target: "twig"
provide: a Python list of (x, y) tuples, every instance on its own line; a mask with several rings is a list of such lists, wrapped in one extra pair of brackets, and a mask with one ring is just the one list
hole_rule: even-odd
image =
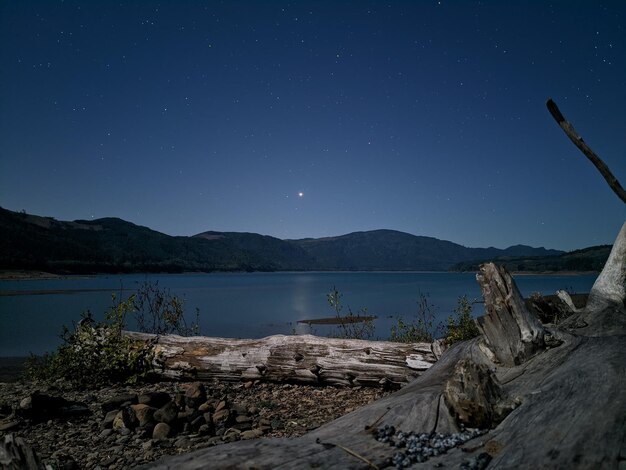
[(548, 99), (546, 105), (549, 111), (555, 120), (570, 139), (594, 165), (602, 175), (610, 187), (621, 200), (626, 204), (626, 192), (617, 179), (612, 173), (607, 166), (593, 151), (584, 141), (580, 135), (575, 130), (571, 123), (566, 120), (555, 103), (552, 99)]
[(387, 407), (385, 412), (370, 425), (366, 425), (364, 429), (367, 431), (371, 430), (372, 434), (375, 430), (376, 425), (380, 422), (385, 415), (389, 412), (391, 408), (389, 407)]
[(362, 461), (372, 468), (378, 470), (379, 470), (379, 467), (369, 460), (356, 452), (342, 445), (328, 442), (322, 442), (318, 437), (315, 442), (322, 445), (326, 448), (330, 448), (337, 447), (356, 458)]

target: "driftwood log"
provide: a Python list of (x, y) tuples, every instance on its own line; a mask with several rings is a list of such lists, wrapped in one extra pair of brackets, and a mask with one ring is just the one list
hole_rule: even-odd
[(317, 337), (310, 335), (277, 335), (255, 340), (200, 337), (183, 337), (171, 335), (157, 337), (147, 333), (125, 332), (127, 336), (137, 340), (154, 343), (157, 360), (156, 373), (166, 379), (199, 380), (219, 379), (224, 381), (259, 380), (319, 385), (397, 387), (407, 383), (432, 365), (436, 360), (429, 343), (416, 343), (412, 344)]

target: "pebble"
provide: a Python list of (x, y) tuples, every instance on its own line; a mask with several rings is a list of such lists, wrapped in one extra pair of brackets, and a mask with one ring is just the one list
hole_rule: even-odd
[[(151, 462), (167, 454), (175, 454), (231, 441), (264, 437), (297, 437), (313, 426), (323, 424), (344, 414), (345, 408), (362, 406), (385, 395), (382, 390), (368, 389), (347, 393), (341, 401), (335, 400), (338, 389), (301, 386), (286, 386), (257, 382), (247, 388), (242, 384), (203, 382), (206, 398), (202, 396), (201, 388), (197, 387), (198, 394), (190, 393), (185, 384), (167, 382), (126, 386), (114, 386), (85, 391), (28, 383), (0, 384), (0, 425), (10, 424), (11, 430), (34, 448), (43, 463), (51, 467), (68, 470), (71, 466), (87, 470), (109, 470), (126, 468)], [(74, 414), (63, 417), (46, 415), (36, 422), (25, 418), (19, 406), (22, 399), (30, 414), (33, 407), (33, 395), (40, 389), (40, 394), (51, 394), (73, 403), (85, 403), (91, 415)], [(158, 424), (157, 415), (162, 419), (172, 419), (169, 430), (161, 440), (153, 440), (153, 432)], [(186, 397), (192, 398), (196, 395), (205, 400), (192, 410), (188, 409)], [(214, 413), (218, 406), (222, 408), (221, 421), (214, 425)], [(112, 430), (113, 422), (118, 415), (117, 431)], [(298, 427), (287, 424), (297, 421)]]
[[(386, 425), (377, 429), (375, 436), (376, 440), (397, 449), (387, 462), (400, 470), (411, 466), (416, 463), (422, 463), (433, 457), (446, 453), (450, 449), (461, 445), (469, 440), (484, 434), (486, 430), (467, 428), (463, 429), (458, 433), (451, 434), (431, 433), (421, 433), (405, 432), (398, 430), (392, 425)], [(462, 467), (462, 468), (481, 470), (485, 467)]]

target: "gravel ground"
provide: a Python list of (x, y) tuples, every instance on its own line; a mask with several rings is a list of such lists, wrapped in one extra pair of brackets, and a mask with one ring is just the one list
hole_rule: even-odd
[[(153, 461), (167, 454), (177, 454), (238, 439), (276, 437), (296, 437), (388, 394), (378, 389), (317, 387), (283, 384), (253, 383), (224, 383), (210, 382), (191, 384), (164, 382), (146, 385), (108, 387), (96, 390), (72, 391), (39, 384), (14, 382), (0, 384), (0, 441), (8, 432), (24, 439), (27, 444), (33, 447), (43, 462), (59, 468), (112, 469), (127, 468)], [(166, 392), (179, 409), (177, 420), (168, 436), (155, 438), (156, 426), (125, 426), (121, 413), (117, 423), (102, 410), (121, 396), (133, 396), (137, 397), (155, 395), (155, 392)], [(28, 409), (36, 391), (48, 397), (61, 397), (75, 405), (72, 412), (81, 411), (74, 416), (50, 416)], [(191, 389), (197, 393), (198, 387), (203, 390), (200, 407), (207, 421), (201, 418), (198, 409), (187, 408)], [(187, 415), (194, 423), (179, 425)], [(119, 406), (120, 410), (131, 407), (127, 403)], [(195, 425), (209, 423), (201, 428)]]

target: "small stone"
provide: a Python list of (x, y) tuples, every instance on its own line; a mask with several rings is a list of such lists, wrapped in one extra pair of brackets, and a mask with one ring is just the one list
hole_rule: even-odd
[(104, 429), (111, 428), (113, 424), (113, 422), (119, 411), (120, 410), (112, 410), (107, 413), (101, 424), (101, 427), (106, 428)]
[(154, 413), (154, 418), (156, 421), (170, 424), (177, 418), (178, 412), (178, 406), (172, 401), (170, 401)]
[(195, 382), (189, 386), (184, 395), (185, 401), (186, 406), (191, 409), (197, 409), (202, 403), (206, 402), (207, 397), (205, 388), (203, 384), (199, 382)]
[(20, 409), (25, 410), (30, 410), (32, 407), (32, 400), (31, 396), (27, 397), (26, 397), (21, 400), (19, 405)]
[(206, 412), (211, 410), (212, 408), (212, 406), (207, 402), (205, 402), (198, 407), (198, 411), (205, 413)]
[(139, 427), (146, 427), (152, 424), (154, 420), (154, 415), (157, 410), (154, 408), (145, 404), (139, 404), (135, 405), (131, 405), (130, 407), (134, 413), (136, 418), (138, 422)]
[(252, 418), (244, 415), (240, 415), (235, 418), (236, 423), (248, 423), (252, 421)]
[(109, 437), (113, 432), (114, 431), (110, 428), (102, 430), (99, 434), (99, 437), (104, 439), (105, 438)]
[(247, 406), (243, 403), (236, 402), (231, 405), (230, 409), (237, 413), (239, 415), (245, 415), (247, 412)]
[(254, 382), (250, 381), (248, 381), (244, 383), (244, 388), (247, 389), (251, 388), (253, 386)]
[(227, 403), (226, 400), (220, 400), (215, 408), (215, 412), (221, 411), (227, 407)]
[(109, 399), (105, 401), (101, 405), (102, 411), (106, 413), (113, 410), (123, 408), (121, 407), (137, 403), (137, 395), (135, 394), (128, 393), (126, 394), (118, 395)]
[(212, 419), (215, 424), (227, 422), (230, 416), (230, 411), (227, 409), (219, 409), (221, 410), (215, 412), (212, 417)]
[(207, 424), (202, 424), (198, 429), (198, 433), (201, 435), (211, 435), (212, 433), (212, 427)]
[(189, 448), (191, 446), (191, 442), (189, 438), (187, 437), (182, 437), (175, 441), (174, 445), (176, 448), (185, 449)]
[(152, 438), (155, 440), (161, 440), (166, 438), (169, 436), (171, 428), (168, 424), (161, 422), (156, 425), (153, 431)]
[(253, 430), (244, 431), (241, 435), (241, 439), (247, 440), (248, 439), (253, 439), (261, 437), (264, 433), (258, 429), (251, 429)]

